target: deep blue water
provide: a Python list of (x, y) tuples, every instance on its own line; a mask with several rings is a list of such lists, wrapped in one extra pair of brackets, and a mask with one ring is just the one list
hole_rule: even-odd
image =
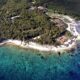
[(71, 54), (67, 52), (68, 53), (64, 53), (59, 56), (58, 54), (54, 54), (43, 57), (43, 56), (38, 53), (42, 53), (43, 52), (39, 52), (30, 50), (26, 50), (19, 48), (11, 46), (4, 46), (0, 47), (0, 80), (80, 80), (80, 52), (78, 49), (75, 55), (75, 52), (71, 53), (74, 55), (71, 55)]

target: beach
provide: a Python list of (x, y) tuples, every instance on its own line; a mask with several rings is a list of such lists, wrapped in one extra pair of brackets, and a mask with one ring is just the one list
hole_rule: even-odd
[[(37, 43), (33, 42), (30, 42), (26, 43), (19, 40), (12, 40), (10, 39), (0, 44), (1, 45), (6, 44), (10, 44), (10, 43), (21, 47), (24, 48), (29, 48), (41, 51), (52, 51), (59, 52), (64, 50), (68, 50), (73, 47), (74, 47), (75, 43), (75, 42), (70, 45), (66, 46), (67, 45), (61, 45), (56, 47), (52, 45), (53, 46), (49, 45), (41, 45)], [(66, 43), (67, 43), (67, 42), (66, 41)]]

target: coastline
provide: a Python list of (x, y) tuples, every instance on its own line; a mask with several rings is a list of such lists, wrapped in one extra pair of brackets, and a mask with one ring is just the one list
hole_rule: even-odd
[[(57, 47), (53, 45), (42, 45), (38, 43), (34, 42), (31, 42), (31, 41), (27, 43), (23, 41), (10, 39), (7, 40), (2, 42), (1, 44), (0, 42), (0, 46), (5, 44), (9, 44), (9, 43), (13, 44), (17, 46), (19, 46), (23, 48), (27, 48), (34, 49), (36, 50), (50, 52), (48, 51), (62, 52), (68, 50), (69, 50), (75, 47), (76, 43), (76, 41), (78, 38), (79, 37), (80, 37), (76, 29), (76, 25), (77, 25), (75, 22), (75, 20), (68, 16), (64, 16), (64, 14), (61, 19), (68, 25), (68, 26), (67, 30), (71, 32), (74, 37), (71, 39), (70, 39), (64, 43), (64, 45), (57, 46)], [(69, 20), (69, 22), (65, 22), (64, 20), (65, 19)]]
[[(10, 39), (6, 41), (5, 41), (2, 43), (0, 43), (0, 47), (1, 45), (10, 44), (11, 44), (22, 47), (23, 48), (27, 48), (28, 50), (28, 48), (37, 50), (42, 51), (50, 52), (48, 51), (61, 52), (67, 50), (69, 50), (74, 47), (75, 47), (75, 42), (69, 45), (68, 47), (64, 45), (61, 45), (56, 47), (52, 45), (53, 46), (49, 45), (41, 45), (37, 43), (33, 42), (26, 43), (19, 40), (14, 40)], [(68, 40), (68, 42), (69, 42), (69, 41)]]

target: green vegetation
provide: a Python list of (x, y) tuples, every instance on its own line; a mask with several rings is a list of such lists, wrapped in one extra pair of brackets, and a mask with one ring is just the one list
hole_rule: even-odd
[[(56, 38), (67, 33), (66, 28), (66, 23), (65, 26), (60, 27), (55, 25), (57, 24), (55, 23), (50, 21), (51, 18), (47, 15), (44, 12), (44, 11), (37, 9), (37, 8), (33, 10), (30, 10), (30, 8), (33, 4), (30, 2), (35, 1), (36, 1), (36, 5), (35, 3), (36, 7), (38, 5), (45, 5), (46, 1), (50, 1), (48, 0), (36, 0), (38, 1), (34, 0), (4, 0), (0, 1), (0, 7), (1, 5), (0, 10), (0, 38), (11, 39), (16, 39), (25, 40), (23, 41), (31, 40), (35, 37), (40, 36), (40, 39), (37, 39), (38, 42), (44, 44), (56, 44), (57, 42), (56, 43)], [(13, 19), (10, 18), (14, 17)], [(15, 17), (17, 16), (18, 16), (20, 17)], [(58, 9), (57, 7), (56, 9)]]

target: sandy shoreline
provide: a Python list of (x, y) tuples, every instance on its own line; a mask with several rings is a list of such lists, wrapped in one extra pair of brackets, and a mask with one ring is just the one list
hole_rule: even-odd
[[(10, 44), (10, 43), (15, 45), (18, 46), (22, 47), (23, 48), (27, 48), (28, 50), (28, 48), (37, 50), (42, 51), (47, 51), (47, 52), (51, 51), (60, 52), (65, 50), (69, 50), (74, 47), (75, 43), (74, 41), (72, 44), (71, 44), (67, 46), (63, 45), (58, 46), (56, 47), (52, 45), (53, 46), (49, 45), (41, 45), (37, 43), (33, 42), (30, 42), (26, 43), (19, 40), (14, 40), (8, 39), (10, 40), (5, 41), (2, 43), (0, 43), (0, 45), (9, 44)], [(70, 41), (69, 39), (68, 43)], [(67, 43), (66, 41), (65, 45)]]
[(58, 47), (51, 45), (42, 45), (35, 42), (31, 42), (25, 43), (23, 40), (23, 42), (19, 40), (17, 40), (9, 39), (1, 43), (0, 44), (0, 45), (9, 44), (9, 43), (19, 46), (23, 48), (29, 48), (41, 51), (52, 51), (59, 52), (72, 49), (76, 44), (77, 37), (80, 37), (78, 32), (76, 31), (76, 27), (77, 23), (76, 25), (75, 20), (68, 16), (63, 16), (63, 18), (65, 18), (69, 20), (69, 23), (64, 21), (65, 20), (63, 20), (68, 26), (67, 30), (71, 32), (73, 35), (73, 36), (77, 36), (75, 37), (74, 38), (69, 40), (64, 43), (64, 45), (56, 46)]

